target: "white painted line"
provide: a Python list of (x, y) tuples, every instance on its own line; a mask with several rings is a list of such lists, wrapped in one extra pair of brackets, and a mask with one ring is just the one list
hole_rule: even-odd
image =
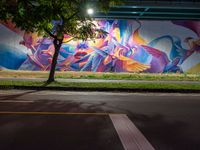
[(125, 150), (155, 150), (153, 147), (143, 135), (137, 128), (133, 123), (127, 116), (128, 115), (123, 114), (119, 114), (115, 115), (116, 114), (111, 114), (109, 115), (115, 128), (122, 143)]
[(33, 103), (35, 101), (23, 101), (9, 100), (0, 100), (0, 103)]

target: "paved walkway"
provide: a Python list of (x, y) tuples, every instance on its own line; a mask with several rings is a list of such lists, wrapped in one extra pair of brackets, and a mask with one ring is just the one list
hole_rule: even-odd
[[(200, 81), (157, 81), (153, 80), (155, 81), (139, 80), (112, 80), (96, 79), (56, 79), (56, 81), (63, 82), (91, 82), (89, 83), (96, 82), (101, 83), (105, 82), (116, 83), (163, 83), (161, 84), (169, 83), (174, 84), (172, 83), (179, 84), (200, 84)], [(44, 78), (0, 78), (0, 80), (6, 80), (23, 81), (45, 81), (48, 79)]]

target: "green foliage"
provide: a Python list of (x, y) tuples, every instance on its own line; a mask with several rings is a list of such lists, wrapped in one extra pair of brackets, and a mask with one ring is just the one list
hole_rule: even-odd
[[(85, 40), (89, 38), (93, 38), (96, 36), (95, 27), (90, 16), (86, 12), (87, 8), (90, 7), (94, 8), (96, 10), (104, 10), (104, 11), (108, 10), (110, 6), (119, 3), (119, 0), (97, 0), (93, 1), (85, 0), (1, 0), (0, 5), (0, 20), (12, 20), (12, 22), (16, 24), (16, 26), (26, 31), (33, 32), (45, 33), (45, 31), (54, 38), (64, 33), (72, 36), (76, 38)], [(51, 31), (53, 27), (52, 24), (52, 20), (62, 20), (62, 23), (57, 26), (55, 31), (53, 34)]]
[[(168, 91), (169, 89), (173, 90), (177, 90), (180, 92), (191, 90), (200, 92), (200, 84), (186, 84), (166, 83), (127, 83), (107, 82), (53, 82), (50, 84), (45, 86), (50, 89), (53, 89), (58, 90), (59, 87), (63, 88), (72, 89), (77, 89), (75, 88), (82, 89), (95, 90), (102, 89), (106, 90), (108, 89), (112, 90), (123, 89), (128, 91), (132, 89), (132, 90), (137, 89), (145, 90), (147, 91), (151, 89), (157, 90), (159, 91), (163, 89), (163, 90)], [(38, 89), (44, 87), (46, 82), (42, 81), (19, 81), (5, 80), (1, 80), (0, 83), (0, 89), (26, 89), (24, 88), (31, 89)]]
[(64, 35), (65, 34), (72, 36), (73, 38), (85, 40), (89, 39), (93, 39), (99, 34), (99, 30), (94, 29), (96, 27), (91, 18), (86, 12), (89, 7), (98, 10), (102, 10), (107, 11), (111, 4), (112, 6), (116, 1), (118, 4), (119, 0), (0, 0), (0, 20), (6, 21), (7, 20), (11, 20), (18, 27), (28, 32), (36, 32), (40, 34), (46, 33), (54, 39), (53, 42), (55, 48), (55, 52), (53, 56), (49, 78), (47, 82), (49, 83), (54, 81), (54, 75), (58, 57), (59, 51), (63, 41)]
[[(80, 72), (69, 71), (65, 72), (56, 72), (55, 76), (58, 80), (58, 78), (65, 79), (95, 79), (122, 80), (128, 80), (132, 81), (136, 80), (151, 81), (200, 81), (200, 75), (198, 74), (187, 74), (187, 76), (186, 76), (183, 74), (162, 74), (142, 73), (105, 73), (85, 72)], [(48, 76), (48, 72), (46, 71), (23, 71), (3, 70), (1, 71), (0, 72), (0, 78), (6, 78), (4, 77), (11, 78), (47, 78)]]

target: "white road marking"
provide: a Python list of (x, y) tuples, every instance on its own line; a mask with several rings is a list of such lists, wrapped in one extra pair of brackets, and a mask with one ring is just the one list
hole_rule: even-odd
[(111, 114), (109, 115), (116, 130), (122, 143), (125, 150), (155, 150), (153, 147), (143, 135), (137, 128), (133, 123), (127, 116), (128, 115), (123, 114), (119, 114), (115, 115), (116, 114)]
[(14, 100), (0, 100), (0, 103), (33, 103), (35, 101), (24, 101), (18, 100), (20, 101)]

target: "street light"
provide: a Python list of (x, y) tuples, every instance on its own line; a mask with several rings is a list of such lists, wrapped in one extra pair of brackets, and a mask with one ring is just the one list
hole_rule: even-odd
[(90, 15), (91, 15), (95, 12), (94, 11), (92, 8), (88, 8), (90, 9), (87, 9), (87, 13)]

